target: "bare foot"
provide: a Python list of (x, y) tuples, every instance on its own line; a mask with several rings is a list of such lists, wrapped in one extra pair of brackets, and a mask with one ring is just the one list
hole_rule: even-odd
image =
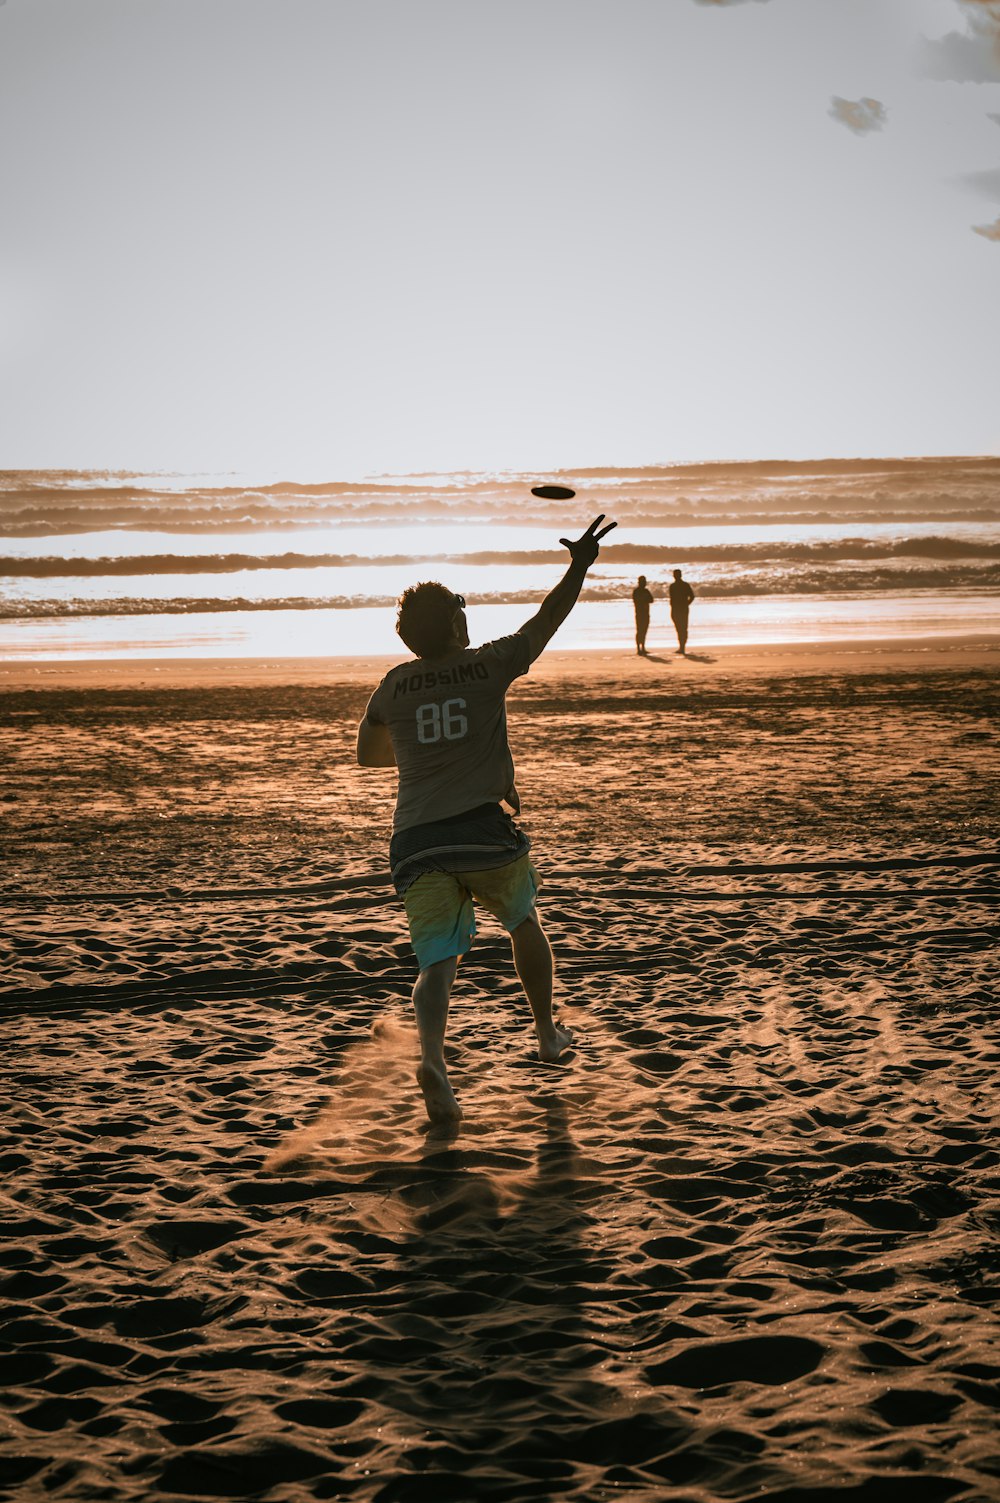
[(433, 1123), (442, 1123), (459, 1120), (462, 1116), (462, 1112), (443, 1067), (427, 1062), (423, 1062), (418, 1066), (417, 1080), (423, 1094), (428, 1116)]
[(573, 1030), (558, 1023), (553, 1023), (551, 1035), (540, 1036), (538, 1044), (539, 1056), (544, 1062), (551, 1063), (556, 1062), (567, 1049), (572, 1045), (574, 1037)]

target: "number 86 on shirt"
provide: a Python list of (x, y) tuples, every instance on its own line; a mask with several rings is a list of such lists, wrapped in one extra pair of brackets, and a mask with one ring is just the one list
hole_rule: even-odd
[(467, 708), (465, 699), (455, 698), (439, 703), (425, 703), (416, 709), (417, 739), (422, 744), (433, 744), (443, 739), (451, 741), (462, 739), (468, 732), (468, 718), (463, 712)]

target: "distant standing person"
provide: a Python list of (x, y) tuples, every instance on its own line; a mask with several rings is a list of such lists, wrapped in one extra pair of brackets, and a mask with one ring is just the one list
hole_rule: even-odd
[(636, 622), (636, 647), (638, 655), (647, 655), (645, 642), (650, 620), (650, 606), (654, 597), (648, 588), (645, 576), (639, 576), (636, 587), (632, 593)]
[(677, 634), (680, 654), (685, 655), (688, 632), (688, 620), (690, 604), (696, 596), (689, 583), (683, 580), (681, 569), (673, 569), (673, 581), (669, 587), (670, 612)]

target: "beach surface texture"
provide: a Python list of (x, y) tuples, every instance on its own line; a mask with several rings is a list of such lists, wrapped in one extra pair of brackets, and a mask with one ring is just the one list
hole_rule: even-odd
[(466, 1117), (451, 1135), (429, 1130), (416, 1084), (409, 993), (416, 971), (386, 861), (395, 774), (354, 765), (355, 725), (388, 660), (0, 664), (3, 844), (0, 1014), (7, 1052), (0, 1357), (8, 1413), (0, 1471), (1, 1500), (342, 1499), (373, 1503), (642, 1499), (689, 1503), (935, 1503), (1000, 1497), (998, 1037), (997, 1032), (997, 641), (966, 638), (765, 649), (547, 654), (509, 694), (510, 733), (557, 971), (559, 1011), (576, 1031), (576, 1050), (558, 1067), (539, 1063), (505, 937), (488, 916), (457, 977), (449, 1035), (449, 1069)]

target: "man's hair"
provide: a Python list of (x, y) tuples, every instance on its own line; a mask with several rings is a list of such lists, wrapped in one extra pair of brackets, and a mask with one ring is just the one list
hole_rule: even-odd
[(680, 568), (676, 568), (672, 571), (675, 578), (680, 579), (682, 572)]
[(455, 614), (458, 607), (453, 593), (439, 582), (422, 582), (404, 591), (397, 603), (396, 631), (405, 644), (419, 659), (443, 655), (451, 642)]

